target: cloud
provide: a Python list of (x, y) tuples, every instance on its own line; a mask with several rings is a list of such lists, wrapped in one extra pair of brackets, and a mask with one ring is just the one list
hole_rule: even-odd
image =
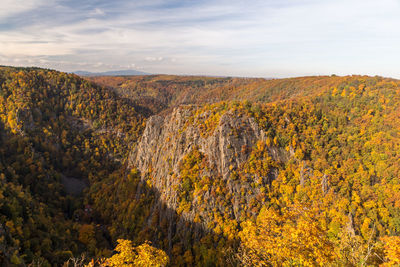
[(44, 5), (47, 2), (44, 0), (31, 0), (27, 1), (19, 0), (2, 0), (1, 4), (0, 13), (0, 23), (6, 19), (12, 16), (33, 10), (34, 10)]
[[(395, 35), (400, 25), (398, 14), (400, 10), (399, 2), (395, 0), (347, 0), (323, 1), (311, 0), (254, 1), (230, 0), (175, 1), (171, 0), (129, 1), (121, 0), (110, 1), (102, 0), (33, 0), (29, 1), (13, 0), (3, 0), (0, 12), (0, 64), (25, 63), (71, 71), (78, 68), (95, 71), (132, 67), (141, 68), (149, 72), (188, 74), (205, 74), (251, 76), (288, 76), (327, 73), (347, 74), (353, 73), (381, 74), (395, 77), (400, 56), (397, 50), (400, 44), (400, 36)], [(4, 11), (4, 7), (13, 11)]]
[(145, 60), (146, 61), (150, 62), (161, 61), (165, 58), (162, 57), (146, 57)]
[(90, 15), (95, 16), (100, 16), (105, 15), (105, 13), (102, 9), (98, 8), (95, 8), (91, 13), (90, 11)]

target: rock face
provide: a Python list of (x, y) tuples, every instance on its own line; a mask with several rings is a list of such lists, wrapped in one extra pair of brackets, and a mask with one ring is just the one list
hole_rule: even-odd
[[(135, 167), (141, 172), (143, 181), (151, 175), (151, 184), (159, 191), (161, 202), (166, 204), (169, 209), (176, 211), (179, 207), (179, 186), (180, 180), (175, 177), (180, 177), (180, 164), (184, 157), (197, 148), (207, 159), (207, 168), (201, 169), (201, 176), (211, 177), (213, 181), (217, 180), (226, 186), (226, 193), (232, 195), (232, 198), (224, 202), (229, 208), (233, 218), (239, 222), (240, 214), (240, 203), (246, 203), (255, 198), (260, 192), (259, 188), (250, 185), (250, 183), (234, 182), (230, 179), (232, 172), (239, 171), (247, 160), (253, 148), (258, 141), (265, 141), (266, 135), (264, 131), (260, 129), (254, 119), (228, 111), (218, 118), (216, 124), (205, 133), (198, 120), (203, 121), (211, 116), (210, 112), (205, 111), (196, 117), (193, 116), (194, 112), (193, 108), (180, 107), (164, 117), (156, 115), (149, 119), (140, 141), (130, 156), (129, 167)], [(222, 215), (226, 213), (226, 206), (219, 204), (218, 199), (225, 197), (212, 195), (211, 189), (203, 193), (202, 200), (208, 203), (202, 210), (197, 198), (192, 199), (191, 208), (180, 215), (186, 220), (192, 221), (196, 215), (200, 214), (204, 215), (201, 220), (203, 224), (207, 226), (207, 210), (220, 210)], [(274, 161), (285, 161), (287, 157), (286, 153), (275, 147), (268, 147), (268, 153)], [(273, 179), (277, 174), (277, 170), (273, 169), (268, 176)]]
[(168, 177), (170, 172), (178, 173), (178, 165), (183, 156), (190, 152), (195, 147), (199, 147), (199, 150), (208, 156), (213, 174), (220, 174), (226, 180), (229, 176), (229, 166), (237, 167), (246, 160), (247, 153), (242, 153), (243, 148), (251, 148), (257, 140), (261, 140), (265, 139), (265, 133), (260, 130), (255, 122), (252, 118), (242, 117), (236, 117), (232, 114), (227, 113), (222, 116), (218, 125), (212, 134), (206, 137), (202, 136), (201, 131), (198, 127), (186, 124), (188, 119), (191, 115), (190, 110), (177, 108), (169, 115), (164, 118), (160, 116), (153, 116), (148, 121), (142, 137), (136, 149), (131, 158), (131, 165), (136, 167), (143, 173), (147, 172), (147, 168), (152, 166), (154, 176), (158, 178), (164, 178)]

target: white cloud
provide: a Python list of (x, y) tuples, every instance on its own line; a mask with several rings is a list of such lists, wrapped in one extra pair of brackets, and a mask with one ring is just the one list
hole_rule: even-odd
[(165, 58), (162, 57), (146, 57), (145, 60), (146, 61), (150, 62), (161, 61)]
[(374, 1), (370, 0), (300, 1), (295, 0), (271, 1), (231, 1), (223, 0), (198, 2), (194, 5), (184, 5), (177, 7), (169, 7), (169, 1), (135, 2), (119, 2), (114, 5), (89, 6), (89, 11), (72, 7), (65, 7), (53, 1), (33, 0), (25, 5), (20, 4), (27, 1), (3, 0), (2, 6), (15, 10), (10, 13), (0, 9), (0, 21), (8, 21), (13, 15), (32, 10), (44, 12), (43, 5), (54, 6), (55, 13), (46, 13), (39, 19), (27, 20), (25, 24), (0, 28), (0, 64), (7, 62), (27, 62), (67, 70), (82, 68), (95, 71), (119, 68), (143, 68), (150, 72), (195, 73), (224, 75), (277, 76), (286, 76), (327, 73), (366, 73), (393, 76), (400, 58), (398, 51), (400, 36), (395, 35), (400, 27), (399, 2), (395, 0)]
[[(10, 17), (20, 13), (29, 11), (38, 8), (43, 5), (47, 3), (46, 0), (27, 0), (29, 1), (23, 0), (2, 0), (1, 2), (0, 15), (0, 22)], [(48, 2), (54, 2), (50, 0), (51, 1), (47, 1)]]
[(100, 16), (105, 15), (105, 13), (102, 9), (98, 8), (95, 8), (91, 13), (90, 11), (90, 15), (95, 16)]

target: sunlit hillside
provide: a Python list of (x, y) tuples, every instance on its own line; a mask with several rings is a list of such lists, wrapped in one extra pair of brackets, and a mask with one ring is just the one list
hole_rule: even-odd
[(388, 78), (363, 76), (321, 76), (281, 79), (223, 78), (161, 75), (82, 78), (76, 75), (38, 68), (0, 67), (0, 265), (5, 266), (89, 266), (257, 266), (390, 266), (400, 264), (400, 134), (400, 81)]

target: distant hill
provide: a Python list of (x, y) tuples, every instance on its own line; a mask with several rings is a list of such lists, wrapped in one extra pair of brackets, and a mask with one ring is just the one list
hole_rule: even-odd
[(223, 77), (187, 76), (161, 75), (150, 75), (146, 76), (95, 76), (87, 77), (87, 79), (100, 85), (113, 88), (118, 95), (122, 97), (131, 99), (140, 106), (144, 105), (156, 113), (185, 104), (192, 104), (199, 105), (215, 103), (222, 101), (248, 100), (254, 102), (273, 102), (282, 100), (309, 96), (338, 85), (344, 82), (351, 82), (355, 77), (348, 76), (343, 78), (339, 77), (318, 76), (278, 79)]
[(72, 72), (74, 73), (81, 76), (121, 76), (144, 75), (151, 75), (148, 73), (135, 70), (117, 70), (115, 71), (97, 72), (79, 71)]

